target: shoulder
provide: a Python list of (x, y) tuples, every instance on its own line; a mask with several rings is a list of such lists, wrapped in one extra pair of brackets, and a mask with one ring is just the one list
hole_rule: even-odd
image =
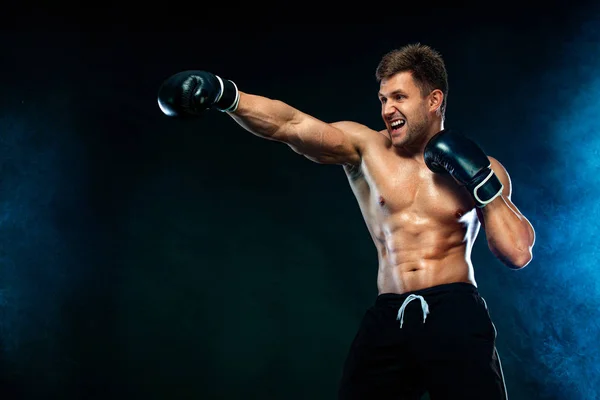
[(490, 162), (490, 166), (494, 172), (498, 174), (507, 175), (508, 177), (508, 172), (504, 166), (500, 161), (495, 158), (491, 156), (487, 156)]

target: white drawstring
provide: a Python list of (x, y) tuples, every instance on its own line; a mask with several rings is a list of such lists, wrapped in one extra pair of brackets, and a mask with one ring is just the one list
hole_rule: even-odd
[(403, 318), (404, 312), (406, 307), (412, 300), (419, 299), (421, 303), (423, 314), (423, 323), (425, 323), (427, 315), (429, 314), (429, 308), (428, 304), (422, 296), (418, 295), (410, 294), (405, 300), (398, 312), (397, 320), (400, 320), (400, 328), (402, 328), (403, 322)]

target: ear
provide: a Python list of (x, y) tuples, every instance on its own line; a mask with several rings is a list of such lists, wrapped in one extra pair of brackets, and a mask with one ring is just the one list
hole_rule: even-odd
[(428, 105), (430, 109), (430, 111), (435, 112), (437, 112), (440, 108), (442, 104), (444, 97), (444, 96), (443, 92), (439, 89), (435, 89), (429, 94), (428, 99)]

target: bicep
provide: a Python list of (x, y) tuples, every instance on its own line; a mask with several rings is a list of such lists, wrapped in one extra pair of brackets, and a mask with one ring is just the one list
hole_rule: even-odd
[(305, 114), (302, 114), (301, 118), (290, 122), (290, 126), (286, 128), (287, 133), (285, 142), (296, 152), (303, 155), (314, 162), (326, 164), (355, 165), (360, 164), (360, 137), (355, 131), (357, 124), (349, 122), (327, 123)]

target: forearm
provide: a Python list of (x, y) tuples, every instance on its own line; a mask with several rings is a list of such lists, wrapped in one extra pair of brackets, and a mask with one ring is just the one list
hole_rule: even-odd
[(275, 100), (256, 95), (240, 92), (240, 98), (238, 106), (235, 112), (228, 113), (240, 126), (257, 136), (272, 140), (285, 141), (295, 122), (300, 120), (302, 113), (296, 109), (279, 100)]
[(489, 248), (500, 260), (508, 266), (514, 269), (518, 269), (527, 265), (532, 260), (532, 250), (535, 240), (535, 234), (532, 226), (528, 220), (513, 206), (511, 202), (502, 196), (498, 197), (481, 209), (479, 214), (483, 224), (485, 231)]

